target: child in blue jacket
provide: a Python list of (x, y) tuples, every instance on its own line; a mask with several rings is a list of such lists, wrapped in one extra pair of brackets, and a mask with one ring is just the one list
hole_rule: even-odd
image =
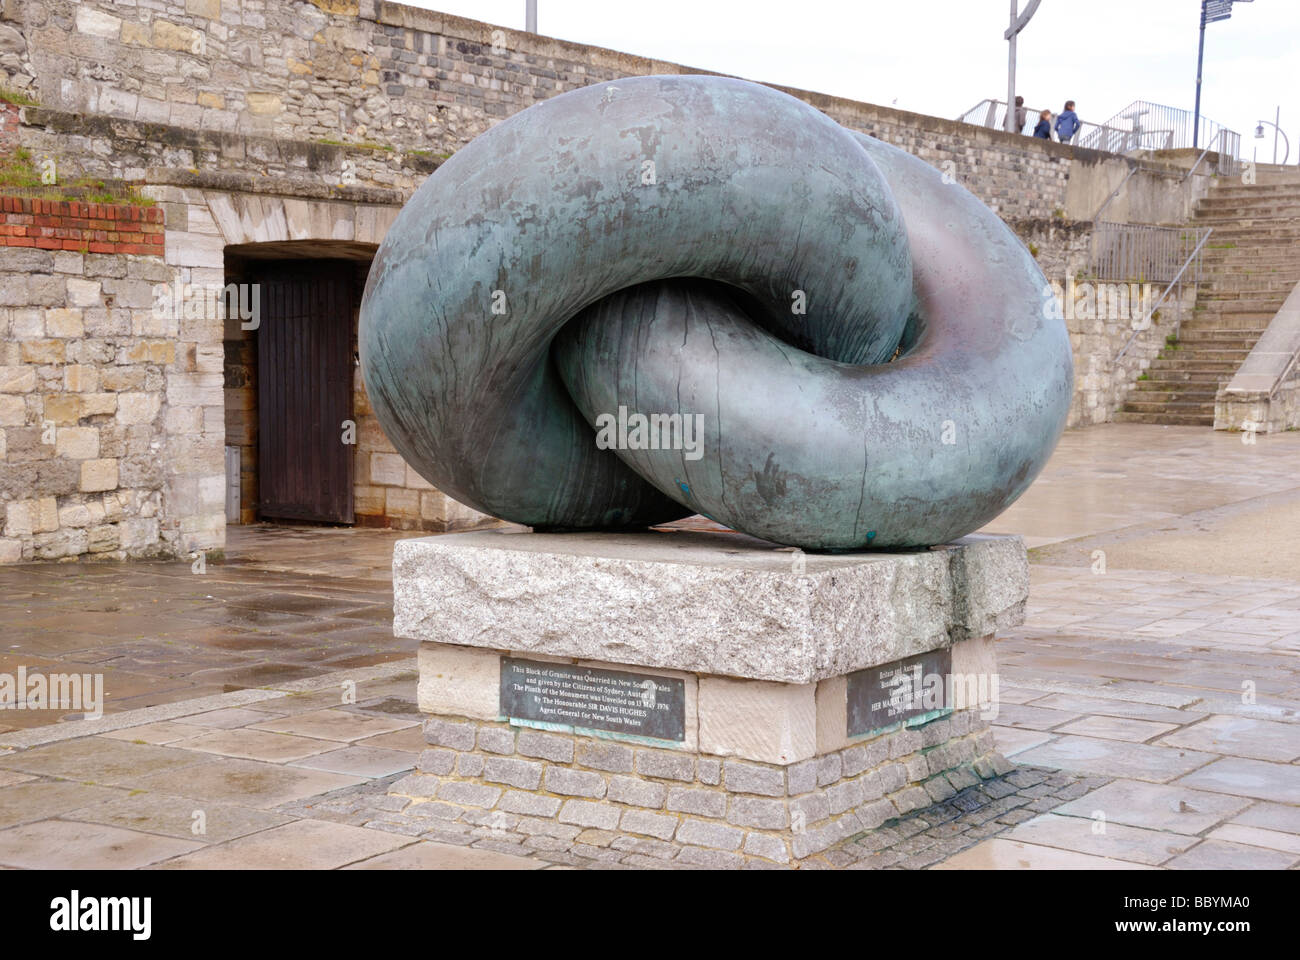
[(1075, 102), (1071, 100), (1065, 103), (1064, 109), (1056, 120), (1055, 129), (1060, 142), (1069, 143), (1081, 125), (1075, 110)]

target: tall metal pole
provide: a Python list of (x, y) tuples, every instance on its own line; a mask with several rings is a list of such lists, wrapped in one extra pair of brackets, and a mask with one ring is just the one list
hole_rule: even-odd
[(1016, 57), (1017, 39), (1016, 25), (1018, 10), (1018, 0), (1010, 0), (1009, 45), (1008, 76), (1007, 111), (1004, 128), (1009, 133), (1020, 133), (1016, 126), (1017, 112), (1015, 102)]
[(1195, 107), (1193, 145), (1193, 149), (1198, 148), (1202, 76), (1202, 71), (1206, 23), (1206, 7), (1205, 0), (1202, 0), (1202, 7), (1200, 25), (1200, 34), (1196, 80)]
[(530, 33), (537, 33), (537, 0), (526, 0), (526, 31)]
[(1018, 0), (1010, 0), (1010, 24), (1003, 37), (1009, 42), (1009, 54), (1007, 111), (1004, 128), (1008, 132), (1020, 132), (1016, 123), (1015, 90), (1016, 58), (1016, 38), (1019, 32), (1024, 29), (1037, 10), (1042, 0), (1030, 0), (1023, 14), (1017, 14)]

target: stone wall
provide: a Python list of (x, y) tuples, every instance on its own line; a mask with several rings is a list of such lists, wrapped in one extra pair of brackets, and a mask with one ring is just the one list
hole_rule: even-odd
[[(566, 90), (635, 75), (708, 73), (695, 68), (529, 34), (467, 19), (376, 0), (316, 0), (288, 3), (261, 0), (168, 0), (131, 7), (105, 0), (10, 0), (6, 9), (31, 48), (30, 73), (7, 68), (11, 85), (25, 86), (45, 107), (86, 117), (114, 118), (187, 131), (186, 141), (235, 132), (266, 138), (300, 152), (345, 141), (378, 149), (380, 164), (357, 165), (361, 182), (390, 184), (393, 157), (437, 158), (448, 155), (507, 115)], [(790, 88), (779, 88), (812, 104), (841, 123), (900, 146), (948, 172), (1006, 217), (1046, 217), (1066, 208), (1071, 164), (1080, 157), (1124, 168), (1123, 160), (1046, 141)], [(190, 142), (174, 144), (179, 167), (196, 151)]]
[[(1136, 331), (1136, 298), (1129, 297), (1129, 313), (1113, 306), (1116, 284), (1106, 285), (1107, 295), (1098, 299), (1098, 283), (1088, 279), (1092, 233), (1092, 223), (1055, 219), (1011, 221), (1011, 225), (1030, 249), (1051, 285), (1069, 332), (1075, 364), (1074, 394), (1068, 420), (1069, 427), (1109, 422), (1124, 403), (1137, 380), (1164, 346), (1180, 309), (1189, 317), (1195, 302), (1195, 287), (1188, 285), (1179, 297), (1175, 291), (1155, 313), (1150, 328)], [(1156, 284), (1147, 289), (1153, 303), (1163, 292), (1163, 285)], [(1133, 341), (1122, 357), (1115, 359), (1132, 337)], [(1131, 285), (1125, 284), (1125, 294), (1138, 292)]]
[[(198, 348), (195, 330), (174, 318), (160, 318), (153, 309), (153, 284), (167, 280), (171, 274), (159, 255), (104, 254), (5, 247), (0, 264), (0, 440), (0, 508), (4, 515), (0, 562), (93, 554), (113, 558), (180, 554), (221, 545), (224, 530), (220, 523), (221, 477), (208, 478), (202, 453), (205, 429), (213, 429), (194, 382), (215, 359)], [(210, 512), (202, 508), (207, 499), (216, 504)]]

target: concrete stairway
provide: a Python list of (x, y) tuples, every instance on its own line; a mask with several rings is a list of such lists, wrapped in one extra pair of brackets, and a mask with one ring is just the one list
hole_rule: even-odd
[(1215, 228), (1203, 253), (1202, 279), (1192, 317), (1183, 319), (1178, 342), (1167, 346), (1153, 362), (1115, 417), (1116, 421), (1213, 426), (1215, 396), (1220, 385), (1229, 381), (1300, 278), (1300, 177), (1276, 173), (1249, 187), (1236, 180), (1217, 183), (1198, 204), (1191, 223)]

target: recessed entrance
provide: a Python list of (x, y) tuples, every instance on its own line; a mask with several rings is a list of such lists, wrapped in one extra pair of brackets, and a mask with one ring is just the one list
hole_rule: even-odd
[(257, 330), (259, 512), (260, 518), (339, 523), (353, 523), (354, 455), (346, 431), (355, 433), (352, 398), (353, 361), (352, 352), (353, 281), (351, 265), (334, 261), (259, 262), (251, 272), (260, 297), (260, 324)]

